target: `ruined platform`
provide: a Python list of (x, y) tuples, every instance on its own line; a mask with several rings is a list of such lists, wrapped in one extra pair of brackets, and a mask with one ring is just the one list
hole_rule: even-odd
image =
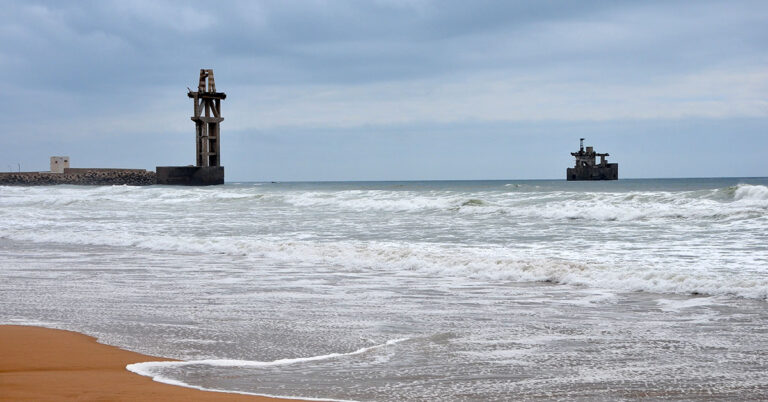
[(218, 185), (224, 184), (224, 166), (158, 166), (156, 169), (156, 184), (163, 185), (184, 185), (195, 186)]
[[(618, 180), (618, 163), (607, 163), (607, 159), (608, 153), (598, 153), (594, 151), (593, 147), (589, 146), (585, 148), (583, 143), (585, 138), (581, 138), (579, 151), (570, 153), (575, 157), (575, 166), (571, 168), (567, 168), (566, 177), (568, 181), (614, 180)], [(596, 162), (596, 157), (600, 157), (600, 163)]]
[(603, 167), (599, 166), (582, 167), (567, 168), (567, 181), (574, 181), (597, 180), (618, 180), (618, 164), (610, 163)]

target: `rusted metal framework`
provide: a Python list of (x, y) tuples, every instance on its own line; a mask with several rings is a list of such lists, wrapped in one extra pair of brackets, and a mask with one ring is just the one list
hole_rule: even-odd
[(194, 105), (194, 112), (191, 118), (196, 124), (196, 167), (209, 167), (220, 166), (220, 123), (224, 120), (221, 116), (221, 100), (226, 99), (226, 94), (222, 92), (216, 92), (213, 69), (200, 69), (200, 75), (199, 84), (196, 92), (188, 91), (188, 97), (193, 99)]

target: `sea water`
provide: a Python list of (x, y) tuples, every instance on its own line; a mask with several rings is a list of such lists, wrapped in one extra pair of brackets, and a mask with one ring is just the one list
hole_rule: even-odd
[(625, 180), (607, 182), (522, 181), (292, 183), (232, 183), (215, 187), (109, 186), (0, 187), (0, 321), (75, 330), (98, 337), (100, 341), (139, 352), (183, 360), (175, 363), (149, 362), (128, 366), (129, 370), (166, 382), (204, 389), (333, 400), (388, 400), (633, 399), (757, 399), (768, 397), (768, 178)]

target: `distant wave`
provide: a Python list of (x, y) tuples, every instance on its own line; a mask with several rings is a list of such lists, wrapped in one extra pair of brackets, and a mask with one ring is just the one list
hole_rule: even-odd
[(768, 212), (768, 186), (740, 184), (719, 189), (673, 192), (657, 191), (602, 192), (543, 191), (529, 192), (510, 192), (502, 191), (477, 193), (448, 191), (395, 191), (381, 190), (307, 191), (266, 192), (260, 187), (239, 187), (216, 190), (205, 188), (175, 189), (171, 192), (164, 188), (137, 188), (124, 186), (100, 187), (73, 190), (67, 187), (6, 187), (0, 197), (0, 206), (15, 207), (52, 207), (110, 205), (114, 207), (180, 205), (191, 207), (198, 205), (210, 208), (234, 208), (252, 205), (265, 206), (291, 206), (303, 208), (321, 208), (342, 211), (423, 212), (428, 211), (474, 214), (499, 214), (547, 219), (591, 219), (604, 221), (650, 219), (720, 218), (731, 215), (747, 215)]

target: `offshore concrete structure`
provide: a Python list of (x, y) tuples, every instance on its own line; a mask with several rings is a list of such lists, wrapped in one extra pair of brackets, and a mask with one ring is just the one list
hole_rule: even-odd
[[(575, 157), (575, 166), (572, 168), (567, 168), (566, 177), (568, 181), (599, 180), (618, 180), (618, 163), (607, 163), (606, 157), (610, 155), (607, 153), (596, 153), (592, 146), (584, 147), (584, 138), (580, 138), (580, 148), (578, 152), (572, 152), (571, 155)], [(596, 164), (596, 157), (600, 157), (600, 163)]]
[(220, 163), (220, 124), (224, 119), (221, 115), (221, 101), (227, 98), (225, 93), (216, 91), (213, 69), (201, 69), (197, 91), (188, 90), (187, 96), (193, 100), (193, 115), (190, 119), (195, 122), (196, 138), (196, 166), (156, 166), (157, 184), (174, 185), (211, 185), (224, 184), (224, 168)]

